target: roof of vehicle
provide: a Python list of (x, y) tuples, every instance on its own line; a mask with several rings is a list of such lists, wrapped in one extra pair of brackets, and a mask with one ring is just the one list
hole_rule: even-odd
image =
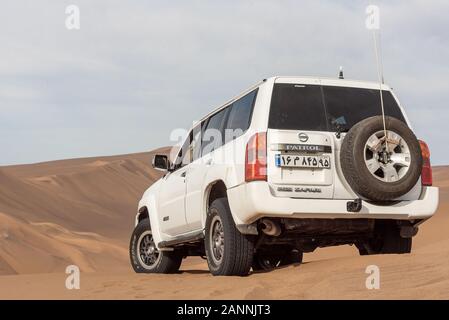
[[(353, 87), (371, 89), (380, 89), (380, 85), (379, 82), (358, 80), (321, 77), (294, 76), (293, 76), (275, 76), (266, 80), (271, 80), (277, 83), (284, 83), (307, 84), (318, 84), (332, 86)], [(392, 89), (387, 85), (382, 83), (382, 90), (386, 90), (390, 91)]]
[[(272, 76), (274, 77), (266, 78), (243, 91), (239, 94), (226, 102), (219, 107), (210, 112), (194, 124), (194, 126), (206, 119), (215, 113), (229, 105), (236, 100), (240, 98), (258, 87), (265, 82), (282, 83), (302, 84), (307, 85), (316, 85), (333, 86), (350, 87), (370, 89), (380, 89), (380, 85), (379, 82), (356, 80), (348, 79), (330, 78), (322, 77), (300, 76)], [(382, 90), (392, 91), (392, 89), (387, 84), (382, 84)]]

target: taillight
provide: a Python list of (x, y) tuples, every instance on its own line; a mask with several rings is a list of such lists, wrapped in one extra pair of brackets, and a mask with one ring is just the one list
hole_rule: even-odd
[(420, 147), (421, 149), (423, 162), (422, 164), (421, 181), (423, 186), (432, 186), (432, 170), (430, 160), (430, 151), (427, 145), (424, 141), (420, 140), (419, 141)]
[(245, 182), (256, 181), (267, 181), (267, 143), (266, 132), (254, 134), (250, 139), (246, 147), (245, 172)]

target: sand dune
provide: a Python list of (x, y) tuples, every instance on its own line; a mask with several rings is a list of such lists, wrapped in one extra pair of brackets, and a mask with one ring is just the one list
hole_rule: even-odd
[[(186, 299), (280, 299), (294, 299), (335, 298), (340, 299), (449, 298), (449, 171), (449, 167), (435, 167), (434, 172), (434, 184), (440, 186), (441, 203), (437, 214), (422, 226), (414, 242), (413, 254), (406, 255), (383, 255), (359, 257), (354, 247), (345, 246), (322, 249), (305, 255), (305, 263), (266, 273), (256, 273), (244, 278), (235, 277), (227, 278), (212, 277), (208, 272), (205, 262), (197, 257), (183, 261), (182, 272), (175, 275), (137, 275), (132, 272), (129, 265), (127, 249), (137, 202), (142, 192), (161, 175), (150, 168), (151, 153), (129, 155), (57, 161), (30, 165), (0, 167), (0, 299), (27, 298), (97, 299), (101, 298)], [(65, 266), (76, 263), (82, 270), (81, 290), (65, 290)], [(381, 290), (367, 290), (365, 286), (365, 268), (372, 263), (381, 268)]]
[(133, 228), (133, 219), (136, 212), (137, 200), (148, 186), (159, 178), (160, 174), (149, 166), (152, 153), (144, 153), (124, 156), (106, 157), (58, 161), (29, 165), (1, 167), (0, 173), (0, 274), (55, 272), (62, 272), (68, 264), (75, 263), (85, 272), (102, 271), (116, 271), (129, 269), (127, 247), (129, 236)]
[(0, 247), (0, 273), (16, 273), (20, 274), (42, 272), (61, 272), (67, 266), (73, 264), (79, 266), (81, 270), (88, 272), (111, 270), (111, 265), (117, 270), (126, 270), (125, 264), (128, 260), (127, 250), (109, 239), (94, 233), (83, 233), (71, 231), (59, 225), (51, 223), (32, 223), (22, 220), (13, 218), (0, 212), (0, 220), (2, 239)]

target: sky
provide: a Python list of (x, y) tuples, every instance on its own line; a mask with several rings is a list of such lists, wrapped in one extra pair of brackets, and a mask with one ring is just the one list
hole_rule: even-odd
[[(261, 79), (276, 75), (295, 75), (337, 77), (339, 66), (344, 67), (346, 77), (352, 79), (377, 80), (372, 33), (365, 28), (367, 4), (377, 4), (380, 8), (381, 38), (385, 80), (394, 90), (405, 108), (418, 137), (428, 142), (432, 153), (432, 164), (449, 164), (448, 132), (449, 72), (449, 1), (442, 0), (428, 1), (274, 1), (206, 1), (72, 0), (68, 1), (42, 0), (2, 1), (0, 8), (0, 165), (28, 163), (59, 159), (141, 152), (172, 144), (170, 134), (174, 128), (188, 128), (196, 120)], [(66, 28), (66, 8), (75, 4), (80, 10), (80, 30)]]

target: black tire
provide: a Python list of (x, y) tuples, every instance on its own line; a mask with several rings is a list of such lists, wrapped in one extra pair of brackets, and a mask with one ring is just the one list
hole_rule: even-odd
[(382, 232), (378, 233), (375, 237), (357, 245), (360, 255), (388, 254), (403, 254), (410, 253), (412, 248), (412, 238), (405, 238), (401, 237), (399, 228), (392, 223), (391, 224), (385, 225)]
[(410, 253), (412, 248), (412, 238), (405, 238), (401, 237), (399, 227), (393, 224), (389, 224), (386, 228), (383, 239), (383, 243), (381, 251), (382, 254), (401, 254)]
[(255, 271), (269, 271), (274, 269), (279, 266), (281, 259), (282, 258), (278, 256), (259, 254), (261, 253), (256, 253), (254, 256), (252, 266), (252, 270)]
[(141, 242), (145, 239), (152, 241), (151, 228), (149, 219), (144, 219), (136, 226), (131, 237), (130, 246), (129, 248), (131, 265), (136, 273), (174, 273), (179, 270), (183, 257), (182, 253), (178, 251), (159, 251), (155, 248), (155, 252), (158, 256), (154, 263), (148, 264), (144, 262), (144, 255), (140, 255), (141, 245), (145, 245)]
[(293, 264), (298, 264), (302, 263), (303, 259), (303, 252), (295, 249), (289, 251), (282, 259), (280, 262), (280, 266), (283, 266)]
[(359, 252), (360, 257), (361, 256), (370, 255), (367, 248), (366, 249), (367, 244), (363, 243), (361, 243), (356, 245)]
[(343, 140), (341, 149), (340, 158), (341, 167), (345, 178), (355, 193), (366, 199), (376, 201), (386, 201), (393, 200), (409, 192), (415, 185), (420, 177), (422, 165), (422, 156), (419, 143), (415, 135), (404, 122), (392, 117), (386, 117), (386, 126), (388, 131), (393, 131), (401, 136), (408, 146), (410, 153), (410, 164), (407, 171), (404, 176), (395, 181), (383, 181), (377, 178), (369, 171), (365, 161), (365, 145), (369, 137), (378, 132), (383, 130), (383, 122), (381, 116), (374, 116), (361, 121), (351, 128)]
[(288, 249), (287, 251), (277, 255), (269, 254), (265, 254), (258, 251), (254, 256), (252, 267), (253, 271), (259, 271), (263, 270), (267, 271), (275, 269), (276, 267), (285, 266), (293, 264), (298, 264), (302, 263), (303, 257), (303, 252), (299, 251), (295, 249)]
[[(230, 209), (226, 198), (222, 198), (214, 200), (210, 207), (206, 221), (205, 244), (205, 249), (210, 272), (215, 276), (244, 276), (248, 275), (253, 261), (254, 245), (254, 237), (241, 234), (236, 227), (232, 217)], [(223, 236), (222, 239), (224, 244), (221, 255), (214, 248), (213, 233), (216, 227), (219, 228), (221, 223)]]

